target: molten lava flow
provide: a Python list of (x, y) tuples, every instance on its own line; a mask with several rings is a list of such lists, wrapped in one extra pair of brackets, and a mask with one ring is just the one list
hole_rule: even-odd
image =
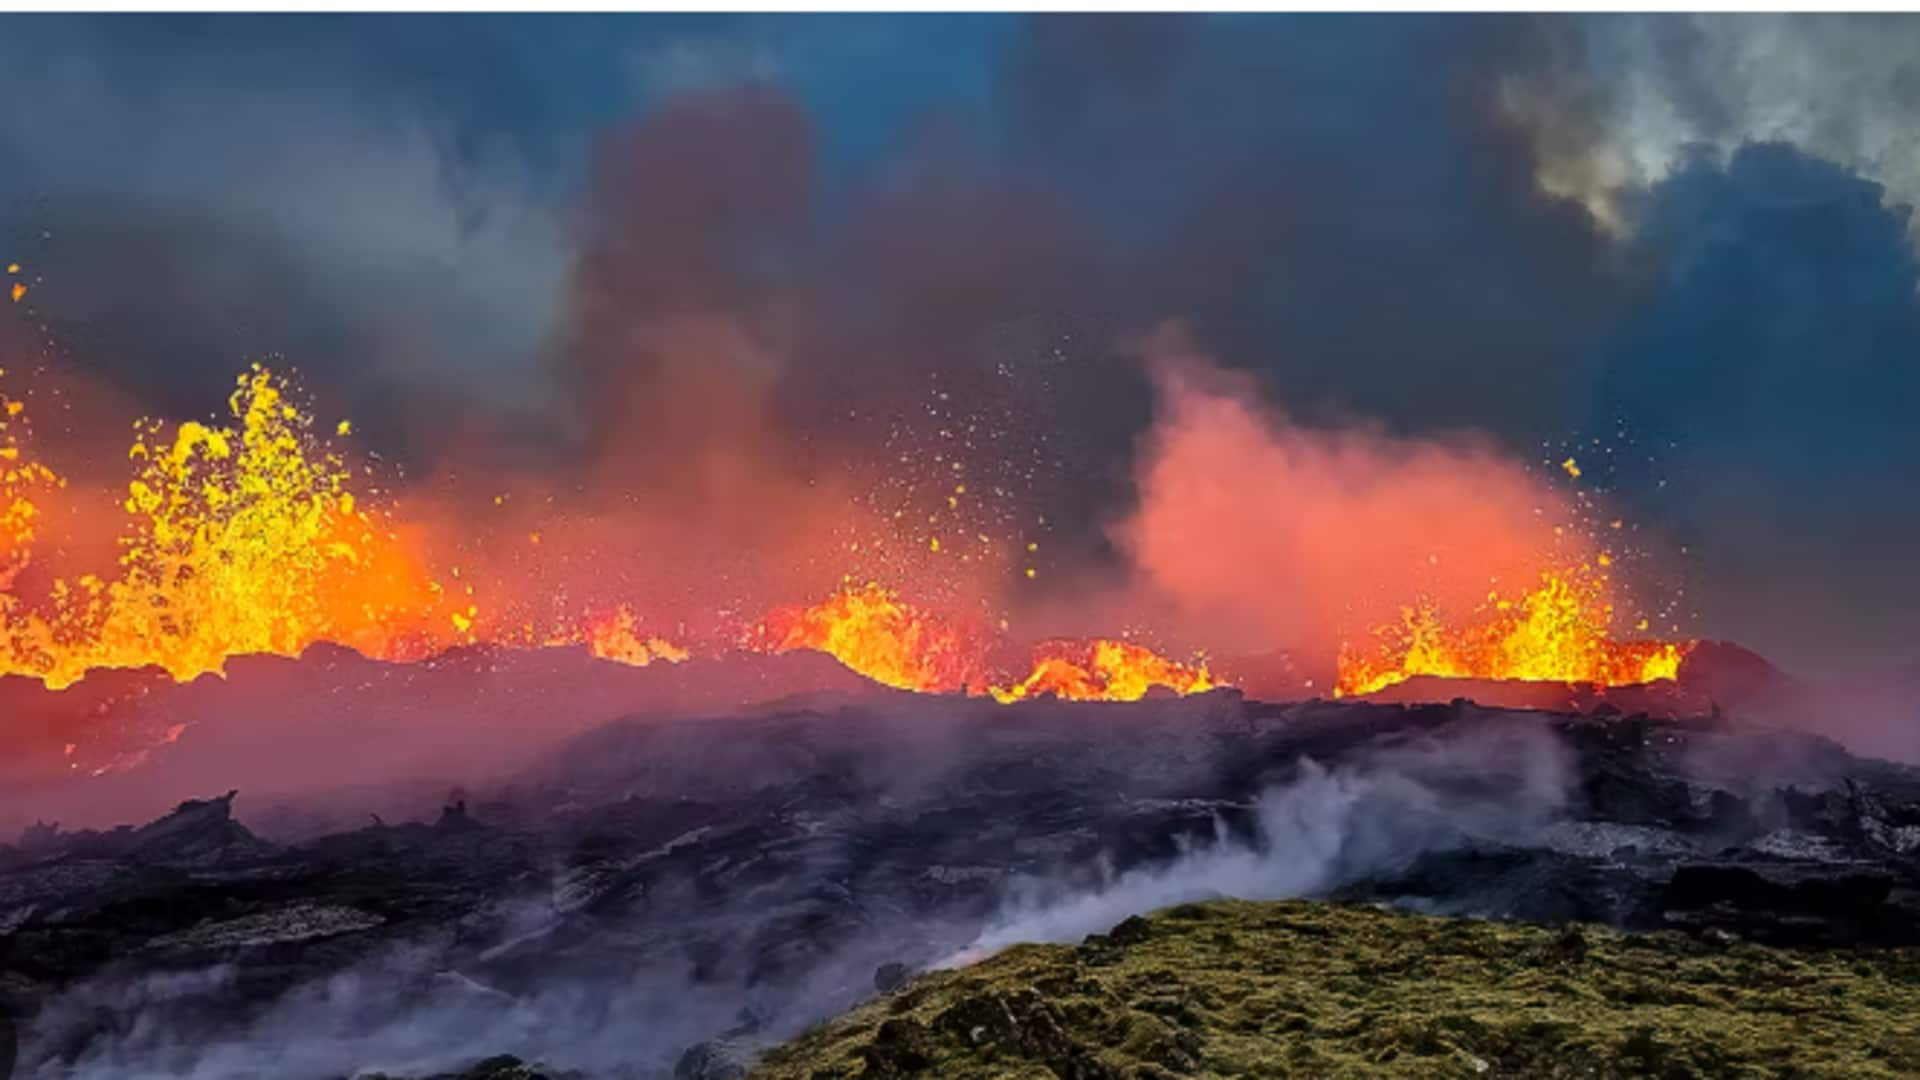
[(1011, 685), (989, 687), (990, 695), (1003, 704), (1049, 694), (1068, 700), (1098, 700), (1131, 701), (1144, 697), (1151, 688), (1161, 687), (1182, 695), (1200, 693), (1219, 686), (1204, 663), (1190, 665), (1170, 660), (1140, 645), (1108, 639), (1088, 641), (1046, 641), (1035, 649), (1033, 670), (1025, 679)]
[(168, 439), (159, 423), (143, 422), (129, 456), (141, 465), (123, 505), (134, 524), (122, 540), (119, 576), (110, 582), (94, 575), (53, 582), (49, 610), (18, 613), (8, 621), (8, 655), (0, 673), (36, 674), (52, 687), (66, 686), (94, 668), (158, 665), (180, 680), (221, 670), (227, 657), (249, 653), (296, 654), (318, 641), (333, 641), (380, 658), (415, 659), (466, 639), (475, 610), (427, 575), (422, 561), (384, 514), (359, 505), (348, 486), (348, 467), (313, 437), (311, 419), (287, 401), (284, 383), (258, 365), (241, 377), (229, 401), (235, 427), (181, 423)]
[(689, 658), (689, 651), (657, 636), (642, 636), (638, 618), (628, 605), (621, 605), (608, 617), (591, 620), (587, 623), (581, 635), (593, 656), (637, 667), (644, 667), (656, 661), (679, 663)]
[(1218, 685), (1204, 664), (1187, 665), (1162, 657), (1143, 646), (1109, 639), (1049, 641), (1034, 648), (1028, 675), (1016, 682), (996, 670), (991, 658), (999, 643), (964, 621), (941, 618), (902, 600), (889, 589), (870, 583), (844, 589), (813, 607), (778, 609), (757, 627), (747, 646), (764, 651), (811, 649), (829, 653), (854, 670), (888, 686), (922, 692), (962, 692), (1007, 703), (1048, 694), (1072, 700), (1136, 701), (1156, 686), (1182, 694), (1201, 693)]
[(807, 607), (782, 607), (768, 614), (747, 638), (747, 648), (771, 652), (810, 649), (828, 653), (855, 671), (889, 687), (922, 692), (951, 692), (986, 684), (986, 637), (955, 621), (939, 618), (900, 599), (893, 591), (871, 582), (861, 586), (843, 588), (823, 602)]
[(1468, 625), (1448, 625), (1432, 606), (1404, 609), (1401, 623), (1376, 629), (1377, 646), (1370, 655), (1344, 647), (1339, 658), (1336, 696), (1369, 694), (1416, 676), (1498, 680), (1552, 681), (1610, 687), (1674, 679), (1689, 647), (1686, 643), (1614, 640), (1609, 630), (1614, 616), (1611, 583), (1605, 575), (1585, 570), (1570, 575), (1542, 572), (1540, 586), (1513, 602), (1491, 593)]

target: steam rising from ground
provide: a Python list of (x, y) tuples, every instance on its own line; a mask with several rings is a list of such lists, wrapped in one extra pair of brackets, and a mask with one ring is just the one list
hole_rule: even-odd
[[(1215, 840), (1088, 885), (1090, 866), (1062, 860), (1052, 876), (1013, 880), (990, 916), (948, 908), (911, 918), (881, 914), (898, 898), (870, 897), (857, 935), (778, 977), (758, 976), (744, 956), (701, 972), (671, 943), (656, 951), (664, 960), (638, 971), (597, 966), (584, 953), (565, 960), (571, 889), (557, 877), (550, 895), (523, 896), (369, 957), (330, 977), (295, 986), (240, 1024), (196, 1001), (244, 991), (242, 970), (227, 968), (97, 979), (69, 990), (32, 1023), (26, 1061), (43, 1061), (37, 1077), (166, 1077), (216, 1080), (261, 1075), (320, 1078), (374, 1068), (412, 1076), (461, 1065), (481, 1054), (506, 1052), (600, 1075), (665, 1076), (686, 1046), (720, 1036), (752, 1044), (785, 1037), (867, 995), (879, 964), (949, 955), (955, 963), (1018, 941), (1066, 941), (1107, 929), (1127, 916), (1210, 895), (1267, 898), (1320, 894), (1366, 877), (1391, 874), (1424, 854), (1468, 845), (1536, 842), (1569, 802), (1571, 766), (1564, 746), (1532, 717), (1490, 717), (1466, 731), (1391, 735), (1329, 767), (1304, 759), (1276, 759), (1277, 774), (1258, 799), (1251, 836), (1221, 827)], [(717, 895), (668, 876), (647, 889), (645, 933), (667, 944), (722, 930), (726, 940), (753, 940), (790, 931), (780, 907), (751, 885)], [(915, 736), (912, 756), (934, 770), (888, 797), (907, 810), (954, 781), (950, 768), (1001, 768), (976, 738), (961, 749)], [(274, 919), (277, 935), (367, 913), (319, 903), (296, 920)], [(95, 1034), (70, 1071), (45, 1062), (44, 1055), (77, 1030)], [(838, 880), (848, 854), (828, 846), (808, 856), (823, 881)], [(882, 738), (880, 755), (858, 769), (894, 784), (905, 773)], [(1156, 783), (1198, 781), (1178, 767)], [(750, 779), (758, 770), (728, 767), (720, 771)], [(266, 999), (279, 989), (265, 984), (252, 995)], [(582, 757), (602, 762), (606, 749)], [(591, 767), (577, 778), (591, 787)]]
[(1476, 844), (1519, 844), (1536, 841), (1569, 799), (1567, 752), (1547, 731), (1516, 725), (1446, 741), (1422, 739), (1329, 769), (1303, 758), (1296, 778), (1265, 791), (1255, 808), (1256, 833), (1249, 841), (1230, 837), (1223, 827), (1213, 846), (1189, 851), (1171, 863), (1129, 870), (1091, 890), (1066, 889), (1056, 882), (1024, 882), (975, 942), (951, 962), (962, 962), (1018, 942), (1067, 942), (1108, 929), (1128, 916), (1207, 898), (1277, 899), (1320, 894), (1358, 880), (1402, 870), (1423, 854)]
[[(777, 1003), (785, 1026), (796, 1030), (846, 1004), (888, 954), (856, 948), (818, 963), (802, 981), (778, 987), (778, 997), (744, 983), (694, 979), (692, 971), (660, 967), (616, 979), (585, 972), (547, 971), (534, 991), (514, 997), (445, 967), (436, 949), (424, 946), (387, 952), (325, 979), (295, 987), (239, 1030), (200, 1026), (177, 1006), (193, 997), (234, 991), (236, 972), (226, 967), (89, 984), (61, 998), (32, 1025), (35, 1031), (71, 1030), (102, 1009), (126, 1022), (109, 1037), (99, 1038), (68, 1069), (49, 1066), (26, 1075), (83, 1080), (238, 1080), (245, 1077), (341, 1077), (376, 1071), (407, 1077), (464, 1067), (483, 1054), (509, 1053), (602, 1075), (665, 1076), (686, 1047), (731, 1029), (751, 1028), (758, 1013)], [(552, 913), (528, 908), (527, 921), (550, 919)], [(727, 911), (727, 917), (747, 918), (745, 911)], [(28, 1055), (44, 1049), (29, 1042)]]

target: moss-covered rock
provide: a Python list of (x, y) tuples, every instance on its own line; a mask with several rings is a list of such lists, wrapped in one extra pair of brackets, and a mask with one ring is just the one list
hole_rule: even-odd
[(1920, 1075), (1920, 950), (1788, 950), (1666, 933), (1633, 935), (1594, 928), (1557, 929), (1416, 915), (1323, 903), (1222, 901), (1176, 907), (1076, 946), (1019, 946), (968, 969), (928, 973), (767, 1055), (752, 1076), (766, 1080), (848, 1080), (883, 1077), (1121, 1080), (1185, 1077), (1795, 1077), (1908, 1077)]

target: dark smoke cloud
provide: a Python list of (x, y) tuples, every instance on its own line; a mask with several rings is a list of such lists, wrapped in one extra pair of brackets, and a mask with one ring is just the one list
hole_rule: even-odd
[(557, 229), (519, 154), (494, 144), (461, 153), (459, 121), (364, 74), (370, 67), (343, 63), (340, 26), (315, 21), (206, 23), (181, 19), (24, 19), (11, 21), (0, 51), (17, 87), (0, 110), (0, 142), (10, 166), (0, 184), (0, 236), (37, 281), (33, 307), (77, 364), (109, 376), (163, 415), (201, 415), (213, 407), (245, 360), (271, 353), (289, 356), (336, 410), (361, 412), (364, 427), (392, 450), (411, 436), (406, 413), (430, 398), (454, 406), (531, 362), (551, 317), (551, 295), (563, 265)]
[(1278, 397), (1311, 420), (1364, 415), (1410, 431), (1474, 425), (1523, 439), (1552, 426), (1582, 347), (1608, 309), (1601, 239), (1584, 209), (1538, 190), (1534, 148), (1496, 106), (1501, 78), (1536, 66), (1568, 28), (1541, 22), (1472, 19), (1318, 18), (1273, 21), (1225, 18), (1169, 25), (1157, 20), (1038, 20), (1013, 56), (1010, 107), (1017, 148), (1102, 211), (1102, 235), (1119, 238), (1127, 277), (1115, 302), (1124, 321), (1176, 317), (1192, 326), (1202, 346), (1258, 371)]
[(976, 452), (1049, 514), (1057, 563), (1115, 558), (1109, 525), (1127, 513), (1153, 393), (1132, 346), (1156, 325), (1181, 319), (1206, 353), (1252, 372), (1288, 415), (1306, 426), (1365, 421), (1413, 437), (1469, 429), (1530, 458), (1541, 441), (1623, 426), (1660, 451), (1658, 467), (1612, 479), (1656, 531), (1692, 548), (1690, 602), (1709, 631), (1761, 642), (1788, 664), (1902, 652), (1892, 619), (1920, 601), (1894, 540), (1911, 527), (1912, 403), (1912, 229), (1900, 206), (1920, 190), (1920, 160), (1901, 120), (1915, 91), (1911, 20), (1299, 16), (1282, 18), (12, 19), (0, 51), (16, 91), (0, 107), (0, 233), (37, 276), (33, 303), (73, 361), (166, 415), (203, 414), (246, 356), (284, 352), (334, 413), (354, 416), (369, 442), (426, 470), (476, 464), (464, 433), (485, 432), (508, 458), (535, 444), (575, 476), (583, 457), (607, 486), (681, 499), (732, 454), (757, 484), (805, 488), (943, 393), (990, 420), (1000, 442)]

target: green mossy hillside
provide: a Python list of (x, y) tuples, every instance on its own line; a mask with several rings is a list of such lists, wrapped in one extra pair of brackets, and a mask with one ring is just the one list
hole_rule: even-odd
[(852, 1080), (858, 1078), (1141, 1080), (1178, 1077), (1665, 1078), (1711, 1077), (1920, 1077), (1920, 950), (1787, 950), (1672, 934), (1623, 934), (1595, 928), (1554, 929), (1318, 903), (1222, 901), (1176, 907), (1072, 946), (1018, 946), (970, 968), (928, 974), (767, 1054), (753, 1075), (761, 1080)]

